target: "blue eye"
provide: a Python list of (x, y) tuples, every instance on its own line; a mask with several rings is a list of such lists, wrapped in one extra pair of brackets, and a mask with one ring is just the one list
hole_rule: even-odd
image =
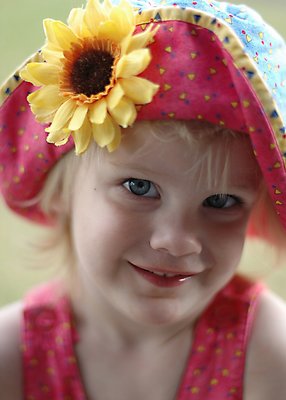
[(204, 200), (203, 205), (205, 207), (215, 208), (220, 209), (229, 208), (242, 203), (241, 199), (235, 196), (227, 194), (217, 194), (210, 196)]
[(132, 178), (130, 178), (123, 183), (123, 186), (132, 193), (137, 196), (140, 196), (158, 198), (159, 194), (154, 184), (148, 180)]

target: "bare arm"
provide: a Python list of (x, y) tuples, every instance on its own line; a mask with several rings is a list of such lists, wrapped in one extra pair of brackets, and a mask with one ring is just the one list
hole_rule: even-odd
[(273, 294), (268, 292), (262, 295), (255, 324), (248, 351), (244, 397), (245, 400), (270, 400), (268, 399), (282, 400), (286, 400), (286, 304)]
[(0, 388), (1, 398), (8, 400), (21, 400), (23, 395), (22, 390), (21, 354), (20, 347), (20, 333), (21, 315), (22, 307), (20, 303), (15, 303), (0, 310)]

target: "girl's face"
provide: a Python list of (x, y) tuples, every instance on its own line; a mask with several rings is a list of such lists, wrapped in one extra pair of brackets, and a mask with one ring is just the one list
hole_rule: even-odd
[(229, 150), (228, 172), (222, 177), (225, 153), (220, 139), (213, 142), (212, 147), (213, 156), (211, 164), (197, 161), (205, 155), (206, 147), (195, 142), (191, 144), (177, 136), (165, 141), (163, 135), (156, 137), (143, 129), (144, 124), (135, 132), (126, 134), (120, 148), (113, 153), (102, 152), (87, 166), (87, 162), (82, 162), (76, 179), (72, 205), (72, 233), (84, 295), (88, 294), (95, 300), (94, 304), (102, 304), (106, 315), (120, 315), (136, 322), (151, 325), (167, 324), (171, 325), (196, 318), (212, 298), (233, 276), (242, 252), (249, 215), (257, 198), (260, 181), (258, 169), (247, 140), (238, 138), (232, 140)]

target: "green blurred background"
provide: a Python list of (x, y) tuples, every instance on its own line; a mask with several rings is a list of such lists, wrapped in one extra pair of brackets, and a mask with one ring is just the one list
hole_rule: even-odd
[[(47, 17), (65, 20), (70, 9), (84, 4), (84, 0), (13, 0), (9, 1), (1, 0), (0, 25), (0, 52), (1, 56), (0, 65), (0, 82), (4, 81), (28, 56), (36, 51), (42, 45), (44, 38), (42, 27), (42, 20)], [(36, 283), (46, 279), (53, 274), (53, 268), (42, 268), (40, 259), (38, 263), (38, 267), (29, 263), (35, 251), (31, 245), (38, 236), (46, 234), (45, 229), (33, 226), (9, 212), (0, 202), (0, 306), (7, 303), (20, 298), (27, 289)], [(270, 287), (286, 300), (286, 268), (280, 260), (275, 269), (268, 269), (269, 265), (275, 263), (275, 257), (268, 248), (256, 243), (246, 247), (247, 251), (243, 259), (243, 270), (254, 275), (262, 275)], [(262, 14), (267, 21), (274, 26), (286, 39), (286, 27), (284, 15), (286, 15), (286, 5), (285, 0), (255, 0), (248, 0), (243, 2), (253, 7)], [(238, 5), (241, 1), (232, 1)], [(26, 252), (28, 245), (30, 250)]]

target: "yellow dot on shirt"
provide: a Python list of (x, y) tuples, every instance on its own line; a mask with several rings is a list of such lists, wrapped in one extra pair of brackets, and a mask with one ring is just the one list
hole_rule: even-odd
[(33, 357), (30, 361), (30, 364), (33, 366), (35, 366), (39, 364), (38, 359), (34, 358)]
[(13, 179), (14, 184), (15, 183), (19, 183), (20, 181), (20, 177), (18, 176), (14, 176)]
[(173, 87), (169, 84), (166, 84), (165, 82), (164, 87), (164, 91), (167, 91), (171, 89)]
[(49, 375), (54, 375), (55, 373), (54, 369), (50, 367), (50, 368), (47, 369), (48, 376)]
[(63, 338), (61, 336), (57, 336), (56, 341), (57, 344), (62, 344), (63, 342)]
[(185, 100), (187, 98), (187, 94), (188, 93), (184, 92), (180, 94), (179, 97), (180, 100)]
[(42, 391), (46, 393), (48, 393), (50, 390), (48, 386), (47, 385), (43, 385), (45, 386), (42, 386)]
[(194, 377), (195, 376), (197, 376), (201, 375), (202, 370), (200, 368), (196, 368), (193, 372)]
[(196, 74), (194, 73), (190, 73), (187, 75), (188, 77), (191, 81), (195, 79), (196, 78)]

